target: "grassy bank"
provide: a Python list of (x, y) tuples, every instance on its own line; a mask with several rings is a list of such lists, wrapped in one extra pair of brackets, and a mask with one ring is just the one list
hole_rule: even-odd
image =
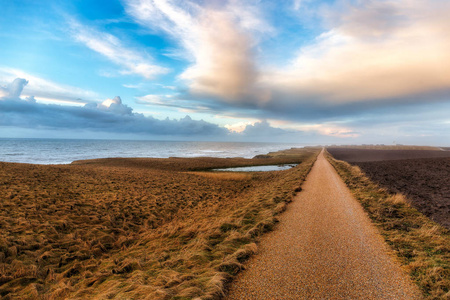
[(328, 159), (351, 190), (355, 197), (359, 200), (371, 219), (395, 254), (403, 267), (419, 287), (426, 299), (450, 299), (450, 234), (448, 230), (429, 219), (408, 204), (408, 200), (400, 194), (391, 194), (368, 179), (365, 175), (357, 166), (353, 166), (343, 161), (335, 160), (331, 155), (327, 154)]
[[(228, 281), (242, 269), (242, 262), (257, 251), (256, 241), (261, 234), (271, 229), (276, 222), (276, 215), (283, 211), (308, 173), (318, 153), (318, 149), (299, 149), (270, 155), (270, 157), (250, 160), (238, 159), (180, 159), (117, 159), (85, 161), (70, 165), (52, 166), (0, 163), (0, 283), (0, 296), (4, 299), (212, 299), (221, 296)], [(302, 162), (291, 170), (275, 172), (238, 174), (203, 172), (207, 168), (269, 164), (278, 162)]]

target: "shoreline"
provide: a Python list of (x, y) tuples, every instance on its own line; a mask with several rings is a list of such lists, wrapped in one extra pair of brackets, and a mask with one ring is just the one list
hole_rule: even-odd
[(109, 158), (160, 158), (181, 157), (185, 158), (198, 157), (237, 157), (252, 158), (258, 155), (263, 155), (270, 152), (293, 148), (300, 148), (311, 145), (299, 143), (267, 143), (245, 142), (178, 142), (170, 141), (166, 142), (152, 141), (131, 141), (109, 140), (11, 140), (6, 141), (4, 139), (0, 145), (0, 161), (5, 162), (9, 162), (39, 164), (49, 164), (53, 165), (62, 164), (66, 165), (79, 160)]
[[(0, 163), (0, 197), (5, 200), (0, 203), (0, 256), (0, 295), (12, 298), (105, 298), (109, 297), (162, 299), (176, 295), (193, 298), (208, 295), (220, 295), (226, 282), (239, 271), (241, 263), (252, 254), (258, 237), (275, 226), (277, 213), (282, 212), (312, 164), (317, 150), (289, 150), (278, 158), (256, 159), (187, 158), (169, 159), (103, 159), (68, 165), (41, 165)], [(270, 161), (297, 160), (301, 165), (285, 171), (238, 174), (199, 172), (212, 167), (260, 163)]]

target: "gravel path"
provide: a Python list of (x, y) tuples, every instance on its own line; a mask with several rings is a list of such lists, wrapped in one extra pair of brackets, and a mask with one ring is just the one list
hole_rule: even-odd
[(272, 299), (403, 299), (421, 299), (418, 290), (409, 280), (392, 257), (388, 255), (387, 247), (381, 237), (373, 226), (360, 205), (352, 196), (349, 190), (321, 152), (303, 187), (303, 191), (299, 193), (282, 216), (276, 230), (266, 235), (260, 243), (259, 252), (247, 263), (247, 270), (239, 274), (231, 286), (228, 295), (225, 299)]

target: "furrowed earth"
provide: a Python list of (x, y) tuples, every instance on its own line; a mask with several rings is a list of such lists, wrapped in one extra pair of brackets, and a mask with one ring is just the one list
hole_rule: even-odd
[(372, 180), (392, 193), (403, 193), (411, 202), (411, 204), (421, 212), (446, 228), (450, 229), (450, 151), (434, 150), (386, 150), (339, 148), (327, 148), (330, 154), (337, 159), (346, 161), (360, 167), (363, 172)]

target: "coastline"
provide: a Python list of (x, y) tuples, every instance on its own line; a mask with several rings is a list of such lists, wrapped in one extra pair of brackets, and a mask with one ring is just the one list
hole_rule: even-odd
[(310, 145), (306, 144), (288, 143), (220, 142), (195, 142), (173, 141), (133, 141), (111, 140), (71, 140), (49, 139), (0, 139), (0, 161), (7, 162), (11, 162), (41, 164), (68, 164), (78, 160), (109, 158), (143, 158), (147, 157), (156, 158), (185, 157), (218, 157), (222, 158), (235, 157), (253, 158), (255, 156), (294, 147), (299, 148)]
[[(73, 298), (136, 297), (140, 298), (163, 299), (177, 295), (191, 298), (208, 295), (220, 295), (229, 279), (239, 272), (242, 263), (255, 251), (255, 242), (262, 233), (272, 228), (276, 222), (276, 215), (284, 210), (315, 159), (317, 149), (299, 149), (282, 152), (265, 159), (187, 158), (157, 159), (109, 159), (86, 161), (68, 165), (43, 165), (8, 163), (0, 163), (1, 196), (4, 200), (0, 205), (0, 267), (3, 271), (0, 277), (0, 294), (12, 298), (27, 298), (52, 297), (56, 299)], [(297, 160), (301, 165), (285, 171), (238, 174), (227, 172), (220, 174), (203, 171), (213, 166), (272, 163)]]

